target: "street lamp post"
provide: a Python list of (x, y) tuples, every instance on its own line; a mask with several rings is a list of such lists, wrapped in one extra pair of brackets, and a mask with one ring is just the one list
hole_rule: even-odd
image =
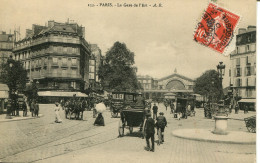
[(218, 73), (220, 81), (221, 87), (221, 93), (220, 98), (222, 101), (223, 97), (223, 90), (222, 85), (223, 77), (225, 74), (225, 64), (224, 66), (223, 62), (219, 62), (219, 64), (217, 66)]
[(221, 87), (220, 103), (218, 105), (218, 110), (216, 116), (214, 117), (215, 121), (215, 130), (212, 132), (215, 134), (222, 135), (226, 135), (227, 133), (227, 122), (228, 118), (225, 113), (225, 111), (223, 99), (223, 92), (222, 83), (223, 77), (225, 73), (225, 64), (224, 66), (223, 62), (219, 62), (219, 64), (217, 66), (218, 73), (220, 81)]

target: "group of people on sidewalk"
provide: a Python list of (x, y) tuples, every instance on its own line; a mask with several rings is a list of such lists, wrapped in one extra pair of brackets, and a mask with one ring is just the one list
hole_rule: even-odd
[[(165, 117), (163, 112), (160, 112), (158, 118), (157, 116), (158, 108), (155, 103), (153, 107), (153, 118), (151, 117), (151, 113), (148, 111), (146, 111), (146, 119), (144, 129), (145, 136), (147, 147), (146, 145), (146, 150), (154, 152), (155, 150), (154, 142), (155, 128), (157, 128), (157, 136), (158, 134), (159, 128), (161, 132), (161, 139), (163, 143), (164, 141), (164, 131), (166, 126), (167, 128), (167, 121)], [(150, 142), (151, 140), (151, 145), (153, 146), (150, 146)]]
[[(87, 101), (83, 99), (84, 100), (76, 100), (75, 96), (74, 99), (69, 100), (65, 101), (61, 100), (59, 104), (59, 102), (55, 102), (54, 110), (55, 114), (55, 122), (57, 123), (61, 123), (62, 121), (60, 114), (60, 111), (61, 109), (64, 110), (66, 118), (67, 117), (68, 111), (69, 108), (66, 107), (73, 107), (68, 104), (74, 105), (72, 106), (74, 107), (70, 109), (79, 109), (76, 107), (79, 107), (83, 109), (83, 111), (87, 110), (86, 105), (87, 107)], [(97, 100), (96, 101), (93, 105), (93, 108), (90, 109), (93, 109), (93, 118), (96, 118), (94, 124), (95, 125), (101, 126), (105, 126), (104, 119), (102, 112), (98, 111), (96, 108), (96, 104), (101, 103), (104, 105), (101, 106), (106, 107), (102, 102), (103, 101)], [(80, 104), (76, 105), (76, 103), (77, 102)], [(73, 113), (76, 114), (76, 113), (77, 112)]]
[(5, 102), (5, 103), (7, 110), (10, 113), (6, 113), (9, 114), (11, 116), (20, 116), (19, 113), (19, 111), (23, 111), (23, 117), (27, 117), (28, 115), (28, 109), (31, 113), (31, 116), (34, 117), (34, 116), (37, 117), (39, 116), (39, 105), (36, 99), (28, 99), (24, 94), (22, 97), (14, 99), (7, 99)]

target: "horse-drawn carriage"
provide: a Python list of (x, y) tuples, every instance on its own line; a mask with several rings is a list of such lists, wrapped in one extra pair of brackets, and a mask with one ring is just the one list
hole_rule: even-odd
[(125, 92), (112, 92), (111, 106), (110, 108), (111, 112), (111, 116), (113, 117), (117, 117), (121, 110), (123, 109), (125, 100), (124, 93)]
[(247, 128), (249, 132), (256, 133), (256, 116), (252, 116), (250, 117), (244, 118), (245, 123)]
[(119, 136), (123, 136), (124, 134), (124, 129), (127, 128), (129, 129), (131, 135), (132, 132), (134, 127), (139, 127), (141, 132), (143, 129), (143, 125), (145, 117), (145, 102), (143, 99), (142, 95), (137, 93), (131, 93), (125, 92), (121, 94), (123, 95), (123, 97), (125, 100), (124, 107), (121, 109), (120, 114), (121, 117), (120, 118), (118, 132), (119, 130)]
[(67, 99), (69, 100), (63, 101), (61, 103), (61, 107), (64, 109), (65, 113), (65, 118), (68, 119), (68, 118), (70, 119), (75, 118), (73, 119), (78, 119), (83, 120), (83, 114), (86, 109), (87, 111), (87, 103), (85, 99), (83, 99), (79, 98), (75, 96), (71, 99)]

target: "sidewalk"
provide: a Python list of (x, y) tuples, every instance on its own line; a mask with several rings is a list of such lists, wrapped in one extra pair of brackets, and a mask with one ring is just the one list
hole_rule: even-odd
[[(233, 112), (228, 115), (229, 119), (244, 121), (244, 117), (245, 118), (253, 116), (256, 116), (256, 111), (248, 111), (247, 115), (246, 113), (245, 115), (243, 110), (239, 110), (238, 115), (237, 113), (236, 115), (234, 110), (231, 111)], [(195, 112), (197, 110), (204, 111), (204, 108), (195, 108)]]
[(239, 120), (244, 121), (244, 117), (245, 118), (253, 116), (256, 116), (256, 112), (254, 111), (250, 111), (246, 114), (245, 115), (243, 110), (240, 110), (238, 114), (234, 114), (236, 113), (232, 110), (232, 111), (231, 115), (230, 113), (228, 117), (231, 119), (235, 120)]
[(23, 117), (23, 111), (19, 111), (19, 116), (11, 116), (11, 119), (6, 119), (6, 114), (0, 114), (0, 123), (2, 122), (6, 122), (15, 121), (24, 120), (38, 118), (43, 116), (43, 114), (39, 114), (39, 116), (37, 117), (32, 117), (31, 112), (29, 112), (28, 110), (27, 115), (26, 117)]

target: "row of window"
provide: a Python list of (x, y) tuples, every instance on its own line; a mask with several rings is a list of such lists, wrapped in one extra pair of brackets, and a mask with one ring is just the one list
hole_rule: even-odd
[(245, 82), (243, 86), (242, 79), (238, 78), (240, 79), (236, 79), (235, 85), (236, 87), (247, 86), (256, 86), (256, 78), (245, 78), (247, 79), (243, 82)]
[(15, 47), (28, 46), (34, 43), (41, 43), (50, 41), (57, 42), (72, 43), (78, 43), (79, 41), (80, 40), (76, 37), (71, 36), (63, 37), (62, 37), (63, 35), (56, 36), (52, 35), (50, 36), (45, 36), (32, 40), (24, 41), (20, 43), (16, 43), (15, 46)]
[[(70, 87), (74, 88), (75, 90), (77, 85), (76, 82), (70, 82)], [(61, 84), (57, 82), (53, 82), (52, 85), (54, 87), (59, 87), (60, 85)]]
[(70, 54), (79, 54), (80, 52), (79, 48), (75, 47), (71, 47), (57, 46), (49, 46), (51, 47), (41, 49), (36, 51), (27, 51), (17, 54), (15, 54), (15, 59), (18, 60), (26, 59), (40, 55), (42, 55), (48, 53), (52, 53), (56, 52), (54, 53)]
[(32, 74), (33, 76), (38, 75), (43, 75), (47, 73), (50, 73), (55, 76), (60, 75), (63, 77), (70, 76), (74, 76), (74, 78), (77, 74), (77, 70), (75, 69), (60, 69), (54, 68), (49, 72), (48, 72), (44, 69), (37, 69), (34, 71), (32, 71)]
[(236, 49), (236, 54), (250, 52), (255, 52), (256, 50), (256, 45), (254, 44), (247, 44), (249, 45), (245, 45), (237, 46)]
[[(251, 65), (255, 64), (256, 59), (255, 56), (246, 56), (245, 59), (245, 65), (247, 65), (251, 64)], [(240, 66), (241, 64), (241, 59), (244, 59), (242, 58), (237, 58), (235, 59), (236, 65), (236, 66)]]
[(35, 68), (43, 66), (47, 66), (48, 62), (48, 59), (51, 59), (54, 66), (55, 65), (59, 65), (60, 61), (62, 66), (67, 65), (69, 60), (71, 60), (71, 64), (72, 66), (76, 66), (77, 64), (77, 58), (73, 58), (61, 57), (63, 58), (54, 57), (50, 58), (46, 57), (45, 58), (37, 59), (25, 62), (23, 62), (23, 65), (25, 69), (29, 69), (30, 68), (30, 64), (31, 64), (31, 68)]
[[(235, 77), (246, 76), (256, 75), (255, 66), (246, 66), (248, 67), (244, 67), (244, 71), (242, 71), (242, 68), (238, 67), (234, 69), (234, 75)], [(231, 78), (231, 72), (230, 70), (229, 75)], [(244, 72), (244, 74), (241, 73)]]
[(255, 89), (250, 88), (246, 88), (244, 94), (243, 91), (241, 89), (237, 90), (237, 94), (238, 96), (247, 97), (255, 97)]
[(139, 80), (141, 79), (137, 80), (141, 83), (151, 83), (151, 80)]
[(1, 42), (0, 45), (0, 49), (12, 49), (13, 47), (13, 43), (11, 43)]

